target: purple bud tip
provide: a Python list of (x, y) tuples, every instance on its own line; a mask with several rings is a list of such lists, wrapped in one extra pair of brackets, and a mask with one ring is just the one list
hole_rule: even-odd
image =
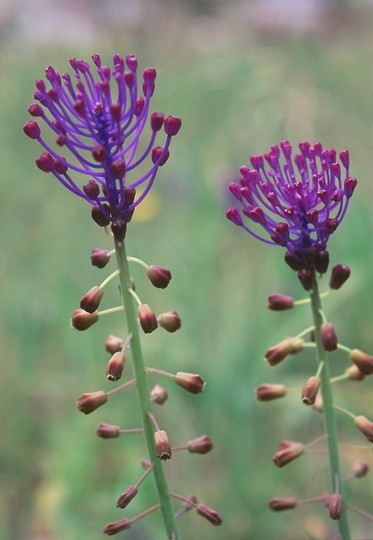
[(140, 116), (144, 108), (145, 102), (144, 98), (140, 97), (138, 98), (137, 99), (134, 108), (134, 115), (138, 117), (139, 116)]
[(100, 189), (97, 183), (93, 180), (89, 180), (88, 184), (83, 185), (83, 190), (84, 192), (90, 199), (95, 200), (99, 197)]
[(347, 150), (343, 150), (345, 151), (340, 152), (340, 159), (344, 167), (347, 169), (349, 168), (349, 151)]
[(125, 173), (126, 169), (126, 165), (124, 160), (120, 158), (118, 158), (112, 163), (111, 168), (112, 173), (114, 174), (116, 178), (122, 178)]
[(37, 139), (39, 138), (41, 133), (40, 128), (37, 122), (35, 121), (29, 121), (23, 126), (23, 130), (26, 135), (32, 139)]
[[(156, 165), (161, 166), (165, 164), (169, 157), (169, 152), (168, 150), (164, 153), (164, 149), (164, 148), (158, 146), (152, 149), (152, 160), (153, 164), (158, 164)], [(162, 157), (163, 152), (164, 154)]]
[(133, 55), (127, 55), (126, 58), (126, 62), (127, 66), (130, 70), (130, 71), (134, 72), (137, 70), (138, 64), (136, 57)]
[(43, 111), (41, 107), (38, 104), (34, 103), (35, 104), (31, 104), (28, 109), (29, 114), (34, 117), (42, 117), (43, 115)]
[(146, 86), (150, 86), (151, 87), (153, 85), (156, 78), (156, 70), (153, 68), (146, 68), (143, 73), (143, 79)]
[(54, 163), (54, 170), (59, 174), (64, 174), (67, 172), (68, 168), (68, 167), (65, 162), (64, 158), (60, 156), (60, 160), (55, 160)]
[(105, 148), (101, 145), (96, 145), (92, 150), (92, 155), (95, 160), (96, 161), (100, 163), (104, 162), (106, 157), (106, 152)]
[(347, 177), (344, 183), (344, 189), (345, 195), (349, 198), (351, 197), (356, 187), (357, 183), (357, 179), (355, 178)]
[(168, 115), (164, 121), (164, 128), (167, 135), (171, 136), (175, 136), (179, 131), (181, 127), (181, 119), (170, 115), (169, 117)]
[(243, 222), (241, 216), (239, 212), (236, 208), (231, 208), (227, 210), (225, 214), (226, 214), (227, 219), (231, 221), (238, 226), (242, 226), (243, 224)]
[(53, 157), (49, 153), (45, 152), (40, 155), (36, 160), (36, 164), (38, 168), (45, 172), (50, 172), (53, 170), (55, 162), (54, 161)]
[(162, 128), (164, 121), (164, 115), (163, 113), (155, 112), (151, 115), (151, 129), (156, 132), (160, 131), (161, 127)]

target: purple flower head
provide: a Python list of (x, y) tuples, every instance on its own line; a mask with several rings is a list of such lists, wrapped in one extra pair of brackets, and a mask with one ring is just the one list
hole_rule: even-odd
[[(272, 146), (270, 152), (263, 155), (251, 155), (252, 170), (243, 165), (240, 170), (241, 176), (239, 183), (231, 183), (229, 188), (236, 200), (240, 203), (241, 209), (231, 208), (227, 210), (226, 215), (229, 220), (263, 242), (288, 248), (284, 259), (295, 271), (306, 269), (322, 273), (326, 271), (328, 263), (327, 243), (330, 235), (338, 228), (345, 214), (350, 199), (358, 181), (349, 176), (349, 154), (347, 150), (341, 152), (338, 163), (335, 149), (323, 150), (321, 143), (315, 143), (313, 147), (307, 142), (299, 143), (300, 152), (292, 156), (292, 147), (288, 141), (282, 141), (279, 146)], [(264, 231), (263, 235), (255, 231), (258, 226)]]
[[(125, 59), (116, 54), (113, 58), (113, 70), (101, 64), (100, 56), (96, 54), (92, 56), (97, 73), (95, 78), (87, 61), (73, 58), (69, 62), (74, 72), (73, 80), (68, 73), (61, 76), (52, 66), (46, 68), (47, 85), (43, 80), (36, 81), (35, 101), (28, 110), (33, 119), (24, 125), (25, 134), (39, 142), (45, 151), (35, 160), (37, 165), (43, 172), (51, 172), (68, 189), (92, 205), (92, 217), (101, 227), (110, 224), (115, 235), (122, 236), (135, 208), (145, 197), (153, 184), (158, 170), (168, 159), (171, 138), (177, 134), (181, 126), (181, 119), (171, 116), (164, 117), (164, 113), (154, 112), (148, 122), (150, 100), (154, 92), (156, 73), (155, 68), (146, 68), (140, 79), (137, 72), (138, 63), (134, 56), (128, 54)], [(42, 120), (54, 135), (58, 150), (52, 148), (44, 137), (36, 119)], [(149, 128), (148, 141), (139, 141), (147, 123)], [(87, 179), (80, 186), (73, 177), (81, 175)], [(164, 136), (161, 145), (156, 145), (156, 138), (163, 130)], [(135, 195), (139, 187), (141, 195)]]

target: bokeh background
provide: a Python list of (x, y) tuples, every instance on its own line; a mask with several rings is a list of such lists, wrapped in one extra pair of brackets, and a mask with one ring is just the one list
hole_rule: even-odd
[[(158, 312), (176, 309), (184, 319), (181, 331), (172, 335), (161, 330), (143, 339), (147, 363), (166, 370), (199, 372), (208, 383), (204, 394), (194, 397), (165, 382), (170, 395), (167, 405), (156, 413), (175, 445), (207, 432), (215, 441), (215, 450), (205, 457), (179, 453), (166, 465), (172, 490), (187, 495), (194, 494), (224, 515), (224, 527), (215, 528), (193, 512), (181, 518), (180, 525), (184, 540), (313, 539), (328, 539), (334, 530), (322, 506), (306, 506), (286, 514), (269, 513), (266, 501), (275, 495), (315, 496), (327, 488), (325, 455), (309, 455), (278, 471), (270, 461), (279, 439), (311, 440), (322, 432), (321, 416), (299, 404), (298, 393), (268, 405), (255, 402), (253, 388), (263, 381), (299, 386), (314, 370), (314, 357), (308, 352), (271, 369), (262, 360), (264, 351), (287, 335), (294, 335), (311, 322), (307, 308), (281, 314), (266, 310), (266, 297), (274, 291), (304, 297), (294, 273), (283, 262), (283, 250), (259, 244), (224, 219), (224, 209), (231, 204), (226, 187), (251, 153), (263, 152), (280, 139), (322, 141), (324, 146), (350, 150), (353, 172), (360, 180), (347, 217), (330, 242), (331, 264), (350, 264), (353, 274), (344, 289), (327, 301), (326, 310), (344, 344), (373, 352), (372, 266), (373, 42), (373, 7), (370, 1), (260, 0), (58, 0), (0, 0), (0, 83), (1, 228), (0, 271), (2, 284), (0, 338), (2, 354), (0, 384), (0, 539), (5, 540), (55, 540), (100, 539), (105, 522), (133, 515), (155, 502), (152, 483), (148, 481), (126, 511), (115, 509), (116, 496), (139, 477), (144, 448), (137, 435), (108, 442), (95, 437), (95, 428), (101, 420), (135, 428), (138, 417), (133, 392), (113, 397), (105, 407), (86, 417), (76, 411), (75, 401), (82, 392), (111, 388), (104, 375), (107, 358), (103, 345), (107, 333), (122, 333), (122, 316), (111, 315), (83, 334), (69, 328), (69, 317), (85, 291), (103, 280), (105, 272), (92, 267), (89, 258), (92, 247), (110, 248), (110, 241), (89, 217), (89, 208), (33, 165), (39, 146), (22, 135), (22, 126), (28, 119), (26, 108), (32, 101), (34, 82), (50, 64), (63, 73), (71, 56), (86, 58), (98, 51), (108, 64), (113, 53), (135, 53), (142, 68), (153, 64), (159, 73), (152, 109), (183, 117), (183, 129), (173, 142), (170, 161), (160, 172), (151, 196), (131, 225), (128, 236), (130, 254), (172, 269), (173, 279), (167, 291), (153, 290), (139, 267), (133, 270), (140, 296)], [(369, 417), (372, 407), (372, 380), (341, 385), (336, 388), (337, 403)], [(136, 540), (162, 540), (161, 517), (153, 515), (119, 536)], [(350, 482), (347, 489), (353, 504), (372, 511), (373, 489), (369, 479)], [(344, 447), (343, 458), (346, 472), (358, 457), (373, 465), (371, 450)], [(346, 416), (339, 419), (342, 441), (365, 444)], [(351, 516), (356, 538), (371, 537), (371, 523)], [(106, 290), (104, 307), (118, 304), (118, 291), (114, 285)], [(335, 374), (349, 366), (344, 353), (333, 353)]]

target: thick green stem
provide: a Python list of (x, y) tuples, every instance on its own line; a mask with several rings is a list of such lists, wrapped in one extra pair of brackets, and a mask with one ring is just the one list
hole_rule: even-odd
[(149, 458), (153, 466), (153, 474), (159, 499), (160, 507), (163, 517), (165, 527), (167, 534), (169, 540), (180, 540), (180, 535), (174, 513), (173, 505), (169, 495), (167, 482), (162, 463), (156, 455), (154, 440), (154, 427), (148, 414), (151, 409), (151, 405), (144, 366), (137, 314), (136, 304), (134, 299), (130, 293), (131, 283), (127, 257), (124, 242), (119, 242), (115, 241), (115, 249), (120, 278), (121, 288), (127, 322), (128, 332), (132, 335), (130, 345), (134, 369), (139, 404)]
[(347, 515), (343, 479), (341, 472), (339, 453), (339, 444), (336, 421), (335, 411), (333, 407), (333, 401), (332, 386), (330, 380), (330, 373), (328, 357), (323, 347), (321, 338), (322, 310), (321, 302), (318, 287), (317, 279), (315, 277), (313, 290), (310, 293), (311, 304), (315, 330), (315, 337), (318, 359), (319, 363), (322, 364), (321, 375), (321, 393), (323, 401), (323, 409), (325, 432), (327, 436), (327, 443), (329, 459), (331, 488), (332, 494), (337, 488), (342, 498), (342, 509), (339, 521), (339, 531), (341, 536), (341, 540), (351, 540), (351, 534)]

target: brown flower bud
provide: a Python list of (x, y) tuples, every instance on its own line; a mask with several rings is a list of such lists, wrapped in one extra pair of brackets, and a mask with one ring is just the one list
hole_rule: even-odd
[(119, 508), (125, 508), (137, 494), (138, 492), (138, 488), (134, 485), (132, 485), (120, 495), (117, 501), (116, 506)]
[(191, 453), (205, 454), (209, 452), (213, 449), (213, 443), (211, 439), (211, 438), (206, 435), (204, 435), (187, 442), (188, 450)]
[(291, 497), (277, 497), (279, 498), (274, 498), (270, 500), (268, 504), (269, 508), (273, 511), (282, 511), (292, 509), (296, 507), (297, 505), (297, 501), (295, 498)]
[(365, 476), (366, 476), (369, 471), (369, 467), (366, 463), (359, 461), (357, 461), (353, 466), (352, 471), (355, 477), (357, 478), (361, 478)]
[(337, 349), (337, 343), (338, 343), (336, 334), (333, 325), (330, 323), (323, 323), (321, 326), (321, 338), (323, 347), (325, 351), (329, 351), (329, 352), (333, 351)]
[(262, 401), (269, 401), (284, 397), (286, 394), (286, 386), (279, 384), (268, 384), (264, 383), (260, 385), (255, 389), (255, 396), (257, 400)]
[(96, 434), (100, 437), (106, 439), (119, 437), (120, 433), (120, 429), (119, 426), (109, 424), (105, 423), (100, 423), (97, 428), (96, 430)]
[(286, 465), (298, 457), (303, 453), (304, 447), (302, 443), (286, 440), (284, 440), (279, 443), (278, 448), (272, 459), (273, 463), (278, 467), (282, 467)]
[(373, 356), (371, 356), (358, 349), (353, 349), (350, 354), (349, 358), (360, 370), (364, 375), (369, 375), (373, 373)]
[(313, 287), (314, 281), (314, 272), (308, 269), (304, 269), (299, 270), (297, 274), (300, 281), (303, 287), (306, 291), (310, 291)]
[(345, 370), (344, 373), (347, 374), (349, 379), (353, 381), (360, 381), (364, 379), (365, 378), (365, 374), (359, 369), (357, 365), (354, 364)]
[(278, 311), (290, 309), (292, 308), (294, 304), (294, 300), (292, 297), (280, 294), (273, 294), (268, 297), (268, 308), (272, 310)]
[(157, 319), (154, 313), (151, 309), (149, 305), (145, 304), (141, 304), (137, 309), (138, 315), (142, 329), (143, 329), (144, 333), (150, 333), (157, 329), (158, 325)]
[(106, 369), (106, 376), (109, 381), (116, 381), (121, 378), (126, 359), (125, 354), (124, 356), (123, 350), (115, 353), (110, 359), (107, 364)]
[(317, 393), (315, 401), (312, 406), (312, 408), (318, 412), (323, 412), (323, 402), (322, 398), (321, 393)]
[(174, 378), (174, 382), (189, 392), (193, 394), (197, 394), (203, 391), (206, 383), (203, 380), (198, 374), (189, 373), (181, 372), (177, 372)]
[(198, 514), (205, 518), (209, 521), (215, 526), (220, 526), (223, 522), (223, 521), (220, 515), (214, 510), (206, 505), (202, 504), (197, 504), (196, 510)]
[(105, 350), (110, 353), (113, 354), (122, 350), (124, 345), (124, 341), (119, 337), (118, 337), (111, 334), (107, 336), (105, 343)]
[(172, 277), (171, 273), (168, 269), (160, 267), (156, 265), (150, 265), (147, 271), (147, 275), (149, 279), (154, 286), (158, 288), (162, 288), (163, 289), (167, 287)]
[(340, 494), (338, 493), (334, 493), (330, 495), (329, 495), (326, 502), (329, 511), (329, 515), (331, 519), (335, 520), (339, 520), (340, 518), (342, 507), (342, 498)]
[(130, 522), (131, 521), (126, 518), (123, 519), (115, 522), (108, 523), (105, 527), (103, 531), (103, 533), (110, 536), (110, 535), (114, 535), (124, 530), (129, 529), (131, 524)]
[(85, 393), (80, 396), (78, 400), (77, 405), (78, 410), (79, 410), (85, 414), (89, 414), (107, 402), (107, 394), (103, 391), (98, 391), (91, 393)]
[(166, 390), (160, 385), (159, 384), (155, 384), (150, 393), (150, 397), (151, 401), (156, 403), (160, 405), (163, 405), (167, 399), (168, 398), (168, 394)]
[(320, 377), (315, 376), (311, 376), (306, 382), (303, 387), (302, 392), (302, 397), (301, 395), (302, 402), (306, 405), (314, 405), (315, 401), (321, 382)]
[(72, 327), (80, 331), (83, 331), (87, 329), (91, 326), (98, 321), (99, 317), (97, 312), (93, 313), (89, 313), (82, 309), (77, 309), (72, 314), (70, 322)]
[(340, 289), (350, 276), (351, 272), (350, 268), (346, 265), (336, 265), (332, 270), (329, 283), (329, 288), (336, 290)]
[(91, 255), (91, 261), (92, 265), (97, 267), (101, 269), (105, 267), (108, 263), (110, 259), (110, 256), (108, 256), (108, 250), (100, 249), (96, 248), (92, 250)]
[(294, 354), (302, 350), (304, 341), (301, 339), (297, 339), (287, 338), (283, 340), (283, 341), (268, 349), (265, 354), (265, 358), (270, 365), (274, 366), (278, 364), (283, 360), (290, 354)]
[(167, 435), (165, 431), (161, 430), (157, 430), (154, 434), (154, 438), (156, 450), (157, 457), (162, 460), (167, 460), (171, 458), (172, 452), (170, 442)]
[(373, 443), (373, 423), (370, 421), (364, 416), (360, 415), (361, 416), (357, 416), (354, 420), (356, 426), (363, 434), (368, 440), (369, 442)]
[(163, 313), (158, 315), (158, 322), (160, 326), (169, 332), (174, 332), (181, 328), (181, 321), (180, 317), (176, 311), (168, 311), (170, 312)]
[(81, 298), (80, 303), (80, 308), (91, 314), (97, 310), (99, 306), (104, 293), (103, 289), (97, 286), (94, 286)]

